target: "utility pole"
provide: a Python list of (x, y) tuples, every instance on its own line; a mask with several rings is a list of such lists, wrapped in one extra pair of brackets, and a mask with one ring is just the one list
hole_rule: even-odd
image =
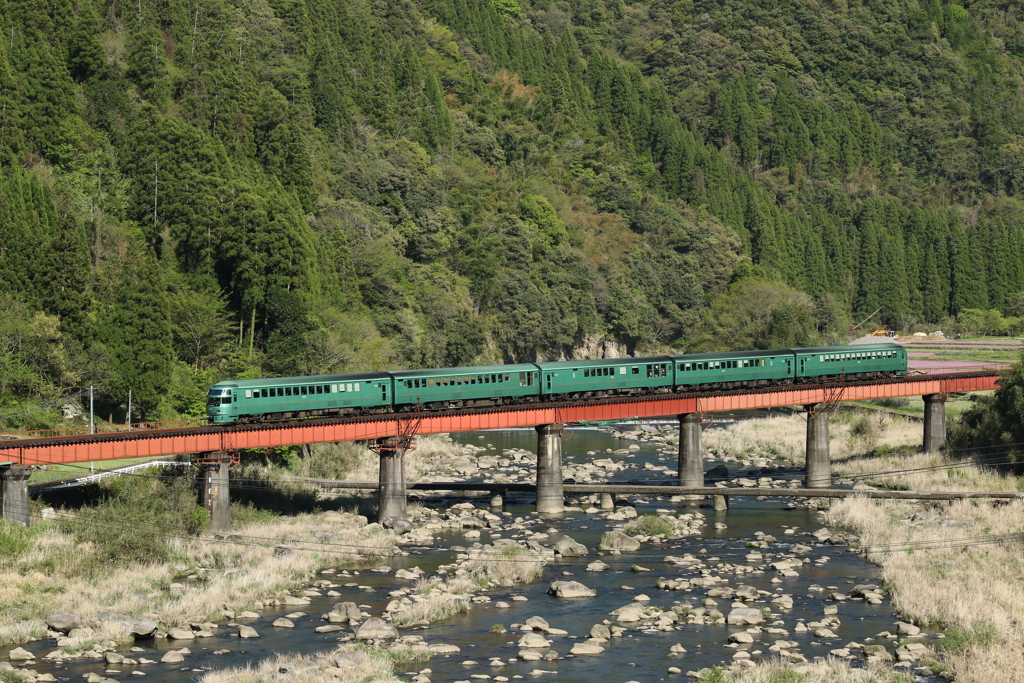
[(127, 418), (126, 423), (127, 421), (127, 426), (130, 431), (131, 427), (131, 423), (132, 393), (131, 389), (129, 389), (128, 396)]
[[(90, 434), (94, 434), (94, 386), (90, 384), (89, 391), (90, 413), (89, 428), (90, 426)], [(90, 472), (94, 471), (94, 463), (90, 461)]]

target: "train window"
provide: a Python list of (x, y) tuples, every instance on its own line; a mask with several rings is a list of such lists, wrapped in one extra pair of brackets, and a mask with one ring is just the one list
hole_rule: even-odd
[(323, 392), (323, 386), (321, 385), (317, 385), (316, 388), (316, 393), (318, 394), (322, 394)]
[(245, 397), (247, 398), (251, 398), (252, 393), (251, 390), (245, 390)]
[(631, 372), (634, 376), (639, 374), (639, 366), (632, 366)]
[(254, 389), (253, 392), (253, 398), (260, 398), (260, 390), (258, 389)]
[(628, 373), (627, 372), (627, 368), (624, 366), (620, 366), (619, 369), (619, 373), (620, 375)]

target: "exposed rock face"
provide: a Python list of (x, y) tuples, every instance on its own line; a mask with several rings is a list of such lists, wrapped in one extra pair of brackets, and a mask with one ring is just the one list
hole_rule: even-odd
[(580, 583), (575, 581), (554, 581), (550, 587), (548, 593), (560, 598), (568, 598), (593, 597), (597, 595), (596, 591), (587, 587)]
[(604, 533), (601, 538), (599, 549), (604, 550), (634, 551), (640, 549), (640, 543), (633, 538), (619, 531), (610, 531)]
[(587, 549), (584, 545), (577, 542), (569, 536), (563, 536), (554, 547), (555, 551), (564, 557), (570, 557), (583, 556), (587, 555)]
[(754, 625), (761, 624), (764, 619), (760, 610), (749, 608), (735, 608), (729, 612), (727, 619), (727, 624), (732, 625)]
[(356, 630), (355, 638), (361, 640), (396, 639), (399, 637), (399, 632), (395, 627), (377, 617), (371, 617)]
[(53, 614), (48, 617), (46, 621), (48, 627), (52, 630), (67, 634), (73, 629), (81, 627), (82, 621), (78, 615), (70, 614)]

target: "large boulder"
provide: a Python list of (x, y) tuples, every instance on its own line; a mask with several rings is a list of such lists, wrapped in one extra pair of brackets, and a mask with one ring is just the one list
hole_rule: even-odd
[(70, 614), (54, 614), (47, 617), (46, 621), (47, 625), (51, 630), (67, 634), (73, 629), (78, 628), (82, 625), (82, 620), (78, 615)]
[(554, 545), (554, 550), (564, 557), (570, 557), (583, 556), (587, 555), (587, 549), (584, 545), (577, 542), (569, 536), (564, 536)]
[(163, 656), (160, 661), (164, 663), (182, 663), (184, 659), (183, 655), (179, 652), (175, 650), (171, 650), (166, 652)]
[(176, 628), (168, 629), (167, 638), (175, 640), (188, 640), (196, 638), (194, 632), (190, 629)]
[(357, 622), (362, 619), (362, 615), (358, 606), (353, 602), (344, 602), (335, 604), (327, 620), (331, 623), (346, 623)]
[(523, 635), (518, 642), (518, 646), (521, 648), (545, 648), (550, 646), (550, 642), (543, 636), (538, 633), (529, 632)]
[(258, 638), (260, 637), (257, 631), (253, 628), (245, 625), (240, 625), (238, 632), (238, 637), (243, 639)]
[(760, 624), (765, 620), (760, 610), (749, 608), (734, 608), (729, 613), (727, 619), (727, 624), (732, 625), (755, 625)]
[(727, 480), (729, 477), (729, 473), (728, 468), (724, 465), (717, 465), (706, 472), (704, 480), (706, 486), (709, 485), (713, 486), (717, 482)]
[(598, 655), (604, 652), (604, 647), (596, 643), (590, 642), (581, 642), (573, 645), (571, 649), (570, 654), (577, 656), (584, 655)]
[(128, 616), (114, 611), (104, 611), (95, 614), (91, 617), (90, 621), (96, 624), (107, 623), (119, 623), (133, 636), (139, 638), (144, 638), (153, 637), (159, 626), (156, 621), (149, 619)]
[(640, 549), (640, 543), (633, 538), (619, 531), (608, 531), (603, 534), (601, 538), (599, 548), (603, 550), (635, 551)]
[(25, 661), (32, 660), (36, 657), (30, 652), (20, 647), (9, 651), (8, 656), (11, 661)]
[(356, 630), (355, 634), (355, 638), (361, 640), (396, 639), (399, 637), (399, 632), (394, 626), (377, 617), (371, 617)]
[(593, 597), (597, 595), (596, 591), (576, 581), (555, 581), (551, 583), (548, 593), (556, 597), (563, 598)]

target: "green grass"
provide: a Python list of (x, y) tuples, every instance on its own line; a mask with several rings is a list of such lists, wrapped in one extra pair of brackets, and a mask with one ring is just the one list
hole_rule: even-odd
[(673, 524), (667, 520), (657, 515), (643, 515), (627, 523), (623, 528), (623, 533), (632, 536), (644, 535), (649, 536), (663, 535), (667, 537), (673, 536), (675, 532), (675, 528)]

